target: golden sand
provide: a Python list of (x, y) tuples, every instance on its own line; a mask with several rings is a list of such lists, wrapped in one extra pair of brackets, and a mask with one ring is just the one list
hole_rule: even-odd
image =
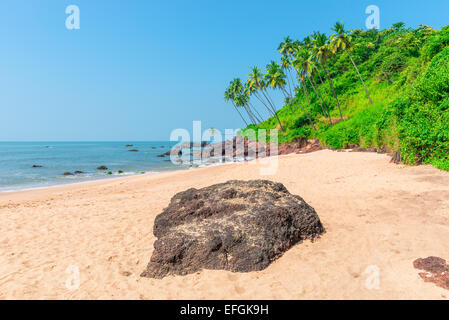
[[(0, 194), (0, 298), (5, 299), (319, 299), (448, 299), (449, 292), (417, 277), (419, 271), (413, 268), (414, 259), (436, 256), (449, 260), (449, 174), (429, 166), (409, 167), (390, 164), (388, 156), (371, 153), (350, 153), (325, 150), (310, 154), (280, 156), (278, 172), (271, 176), (260, 176), (259, 164), (254, 162), (116, 179), (43, 189)], [(314, 242), (307, 241), (296, 245), (266, 269), (260, 272), (240, 273), (207, 270), (187, 276), (171, 276), (158, 280), (139, 277), (151, 257), (155, 238), (152, 233), (153, 219), (166, 206), (173, 195), (190, 187), (203, 187), (232, 179), (250, 180), (261, 178), (283, 183), (291, 193), (299, 195), (315, 208), (327, 231), (322, 237)], [(79, 289), (75, 278), (79, 270)]]

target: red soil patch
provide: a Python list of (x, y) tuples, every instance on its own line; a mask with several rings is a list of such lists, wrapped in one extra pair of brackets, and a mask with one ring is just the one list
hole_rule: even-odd
[(449, 266), (444, 259), (437, 257), (432, 256), (424, 259), (417, 259), (412, 263), (416, 269), (427, 271), (419, 273), (419, 276), (426, 282), (430, 282), (434, 283), (438, 286), (443, 288), (449, 291)]

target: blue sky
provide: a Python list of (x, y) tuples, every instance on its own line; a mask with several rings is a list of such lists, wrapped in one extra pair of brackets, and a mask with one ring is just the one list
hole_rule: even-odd
[[(0, 141), (121, 140), (168, 140), (172, 130), (176, 128), (192, 129), (192, 120), (202, 120), (203, 130), (212, 127), (220, 129), (241, 127), (242, 123), (230, 104), (223, 102), (222, 94), (229, 81), (236, 77), (245, 78), (252, 66), (264, 67), (270, 60), (279, 58), (276, 48), (284, 36), (300, 39), (316, 30), (329, 34), (331, 26), (338, 20), (345, 21), (347, 28), (365, 28), (365, 8), (372, 3), (380, 8), (381, 29), (401, 20), (412, 28), (425, 23), (439, 29), (449, 23), (449, 0), (369, 1), (344, 0), (336, 1), (281, 1), (246, 0), (234, 1), (193, 0), (187, 1), (119, 0), (2, 0), (0, 4), (0, 106), (2, 113), (0, 120)], [(81, 13), (81, 28), (77, 30), (66, 30), (66, 7), (72, 4), (78, 5)]]

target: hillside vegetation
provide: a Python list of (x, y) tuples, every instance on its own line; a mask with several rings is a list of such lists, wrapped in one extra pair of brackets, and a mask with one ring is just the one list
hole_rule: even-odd
[[(257, 67), (252, 68), (247, 80), (234, 79), (226, 90), (225, 99), (231, 102), (245, 123), (246, 129), (242, 130), (241, 135), (248, 133), (248, 129), (279, 129), (279, 143), (289, 142), (299, 138), (319, 138), (322, 143), (333, 148), (344, 148), (352, 143), (365, 147), (383, 148), (390, 152), (400, 151), (404, 164), (431, 164), (441, 169), (449, 170), (449, 25), (439, 31), (427, 26), (421, 26), (417, 29), (405, 28), (403, 23), (397, 23), (391, 28), (380, 31), (374, 29), (369, 31), (355, 30), (345, 31), (343, 23), (337, 23), (333, 28), (333, 34), (329, 37), (318, 31), (301, 41), (294, 41), (287, 37), (279, 46), (280, 61), (268, 63), (265, 74)], [(271, 90), (280, 90), (285, 97), (284, 106), (276, 106), (270, 96)], [(263, 119), (263, 114), (270, 114), (268, 119)]]

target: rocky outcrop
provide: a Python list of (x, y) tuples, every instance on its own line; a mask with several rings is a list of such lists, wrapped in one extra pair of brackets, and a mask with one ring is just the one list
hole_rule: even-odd
[[(273, 150), (270, 150), (270, 143), (262, 144), (257, 141), (245, 139), (239, 135), (232, 140), (221, 142), (208, 144), (200, 151), (191, 152), (187, 154), (193, 158), (193, 160), (202, 159), (207, 159), (213, 157), (227, 157), (238, 158), (247, 160), (256, 158), (260, 158), (274, 155)], [(289, 143), (285, 143), (278, 146), (277, 153), (279, 155), (283, 155), (293, 153), (307, 153), (317, 151), (323, 149), (319, 140), (320, 139), (309, 140), (302, 138)], [(167, 151), (166, 153), (159, 155), (159, 157), (169, 156), (171, 151)], [(181, 149), (179, 147), (174, 152)]]
[(154, 249), (150, 262), (141, 277), (163, 278), (168, 275), (184, 275), (196, 272), (202, 269), (221, 269), (236, 272), (247, 272), (264, 269), (291, 247), (304, 239), (314, 239), (325, 231), (316, 212), (299, 196), (290, 194), (283, 184), (262, 180), (252, 181), (231, 181), (199, 189), (190, 189), (175, 195), (166, 209), (156, 217), (153, 229), (154, 235), (158, 238), (154, 244)]

